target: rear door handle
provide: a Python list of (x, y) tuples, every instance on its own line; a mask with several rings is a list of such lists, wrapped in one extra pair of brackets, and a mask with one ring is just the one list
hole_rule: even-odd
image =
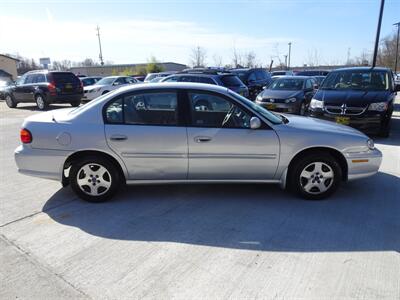
[(112, 135), (110, 138), (110, 140), (116, 141), (120, 141), (127, 140), (127, 136), (123, 135)]
[(212, 140), (212, 138), (211, 137), (203, 136), (197, 136), (199, 137), (195, 137), (194, 140), (199, 143), (206, 142), (208, 142)]

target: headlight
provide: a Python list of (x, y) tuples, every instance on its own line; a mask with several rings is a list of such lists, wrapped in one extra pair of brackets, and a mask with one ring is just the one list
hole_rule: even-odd
[(375, 149), (374, 142), (372, 139), (368, 139), (367, 141), (367, 145), (370, 150), (374, 150)]
[(287, 99), (286, 98), (285, 103), (293, 103), (297, 101), (297, 98), (293, 98), (295, 97)]
[(262, 102), (263, 99), (261, 95), (259, 95), (256, 97), (256, 101), (261, 102)]
[(324, 105), (324, 102), (316, 99), (312, 99), (310, 103), (310, 107), (311, 109), (315, 109), (319, 108), (322, 109)]
[(380, 111), (378, 112), (386, 111), (388, 107), (388, 103), (386, 102), (378, 102), (376, 103), (371, 103), (369, 106), (368, 110), (375, 111)]

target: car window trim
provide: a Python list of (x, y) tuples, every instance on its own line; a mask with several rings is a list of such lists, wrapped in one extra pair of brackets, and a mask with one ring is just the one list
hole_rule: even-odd
[[(186, 121), (184, 120), (184, 116), (181, 111), (180, 106), (182, 106), (180, 98), (183, 96), (179, 93), (179, 89), (173, 88), (164, 88), (162, 89), (149, 89), (137, 91), (132, 91), (120, 94), (107, 101), (103, 106), (102, 110), (103, 120), (104, 125), (115, 125), (138, 126), (153, 126), (174, 127), (186, 127)], [(137, 94), (145, 94), (158, 93), (164, 92), (166, 93), (171, 92), (175, 92), (177, 96), (177, 124), (130, 124), (125, 122), (125, 115), (124, 111), (125, 97)], [(122, 98), (122, 122), (116, 122), (114, 123), (108, 122), (106, 112), (108, 107), (113, 103)]]
[(206, 126), (196, 125), (193, 123), (191, 103), (189, 96), (190, 92), (198, 93), (209, 94), (223, 98), (232, 103), (236, 105), (246, 113), (253, 117), (255, 116), (259, 118), (261, 122), (262, 126), (256, 130), (272, 130), (272, 128), (257, 114), (235, 99), (226, 95), (212, 91), (205, 90), (189, 89), (184, 89), (184, 114), (186, 117), (186, 127), (191, 128), (204, 128), (227, 129), (237, 129), (252, 130), (251, 128), (225, 127)]

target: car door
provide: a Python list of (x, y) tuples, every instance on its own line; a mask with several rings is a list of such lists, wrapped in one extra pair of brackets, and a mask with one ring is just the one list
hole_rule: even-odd
[(26, 81), (27, 75), (24, 75), (16, 81), (15, 85), (13, 85), (9, 88), (12, 92), (14, 99), (18, 102), (23, 102), (24, 100), (24, 93), (23, 93), (25, 81)]
[(250, 120), (253, 115), (250, 111), (229, 97), (219, 94), (209, 92), (192, 90), (187, 92), (187, 100), (190, 118), (188, 126), (189, 164), (189, 179), (232, 180), (264, 180), (273, 179), (278, 165), (279, 157), (279, 141), (275, 132), (265, 124), (259, 129), (250, 129)]
[(130, 180), (174, 180), (187, 178), (188, 161), (187, 154), (187, 136), (186, 127), (181, 123), (178, 111), (178, 94), (176, 90), (147, 90), (140, 92), (125, 94), (114, 99), (105, 107), (105, 133), (107, 142), (111, 149), (120, 156), (128, 170)]
[(38, 74), (28, 74), (26, 78), (24, 83), (21, 87), (21, 95), (22, 101), (27, 102), (33, 102), (35, 101), (34, 96), (34, 86), (37, 75)]

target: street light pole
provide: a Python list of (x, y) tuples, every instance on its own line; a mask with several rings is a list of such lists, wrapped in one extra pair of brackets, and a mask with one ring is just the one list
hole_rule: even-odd
[(384, 4), (385, 0), (381, 0), (380, 11), (379, 16), (377, 29), (376, 36), (374, 52), (373, 57), (372, 68), (374, 68), (376, 66), (376, 62), (378, 50), (379, 44), (380, 33), (382, 18), (383, 14)]
[(288, 57), (288, 62), (287, 67), (289, 71), (290, 68), (291, 54), (291, 44), (293, 43), (289, 42), (288, 44), (289, 48)]
[(395, 62), (395, 66), (394, 71), (397, 75), (397, 66), (399, 53), (398, 55), (399, 42), (400, 28), (400, 22), (398, 22), (392, 25), (397, 26), (397, 36), (396, 47)]
[(100, 50), (99, 57), (101, 65), (105, 65), (104, 64), (102, 53), (101, 43), (100, 36), (100, 29), (98, 25), (96, 29), (97, 31), (97, 33), (99, 45), (99, 52)]

